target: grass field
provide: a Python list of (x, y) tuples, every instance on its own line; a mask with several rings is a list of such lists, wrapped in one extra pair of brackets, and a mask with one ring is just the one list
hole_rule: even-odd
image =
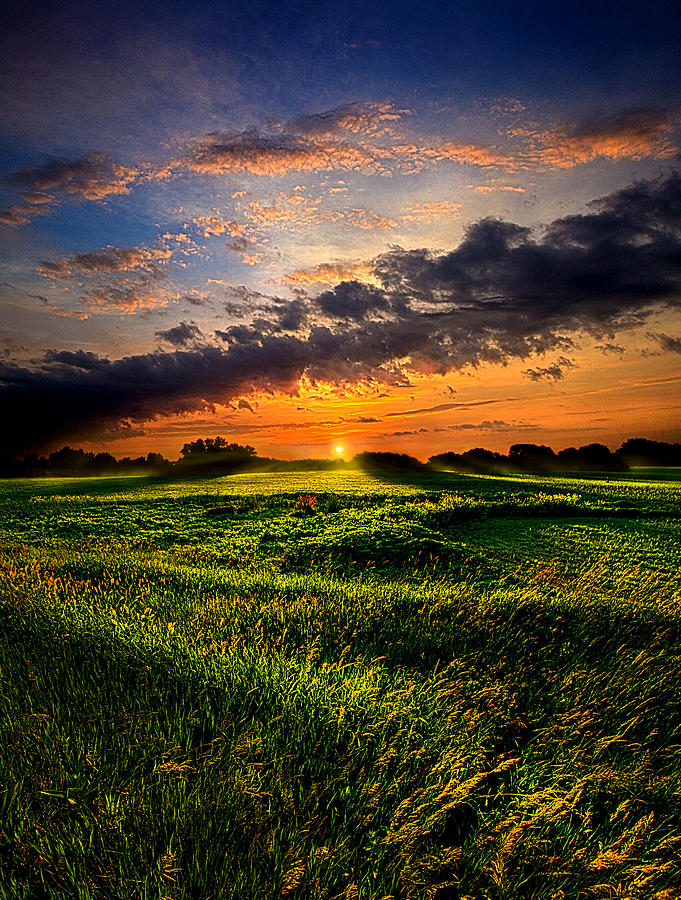
[(46, 479), (0, 482), (0, 898), (284, 898), (494, 900), (513, 898), (617, 898), (668, 900), (681, 897), (681, 485), (678, 470), (641, 470), (618, 476), (561, 477), (370, 474), (358, 472), (262, 474), (188, 480), (154, 478)]

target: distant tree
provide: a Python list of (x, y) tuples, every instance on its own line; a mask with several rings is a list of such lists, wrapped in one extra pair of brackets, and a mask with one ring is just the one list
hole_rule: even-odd
[(237, 443), (229, 443), (223, 436), (217, 436), (213, 438), (199, 439), (193, 442), (186, 443), (182, 448), (181, 453), (184, 458), (206, 454), (238, 453), (240, 455), (246, 457), (252, 457), (256, 455), (255, 449), (249, 445), (241, 445)]
[[(182, 457), (186, 458), (192, 455), (204, 454), (206, 451), (206, 446), (203, 439), (199, 439), (189, 443), (185, 443), (181, 450)], [(216, 437), (216, 441), (220, 439)]]
[(170, 468), (170, 463), (162, 454), (153, 452), (148, 452), (145, 462), (146, 467), (150, 470), (157, 473), (164, 472)]
[(457, 471), (481, 473), (479, 472), (496, 473), (504, 471), (508, 468), (508, 458), (497, 452), (478, 447), (467, 450), (463, 453), (446, 452), (432, 457), (428, 461), (430, 466), (437, 468), (453, 469)]
[(36, 453), (29, 453), (24, 456), (23, 465), (24, 475), (27, 477), (38, 477), (46, 474), (49, 467), (49, 462), (47, 458)]
[(558, 460), (554, 451), (546, 445), (527, 444), (522, 443), (512, 445), (509, 449), (508, 459), (511, 466), (522, 471), (549, 471), (556, 468)]
[(616, 453), (627, 466), (681, 466), (681, 444), (662, 442), (641, 438), (633, 438), (625, 441)]
[(462, 455), (453, 451), (449, 451), (431, 456), (428, 460), (428, 465), (437, 469), (465, 469), (465, 464)]
[(86, 452), (80, 448), (74, 449), (68, 446), (64, 446), (63, 448), (50, 454), (48, 458), (48, 465), (50, 474), (59, 475), (85, 475), (90, 467), (94, 459), (94, 454), (90, 452)]
[(25, 468), (21, 461), (11, 455), (3, 454), (0, 457), (0, 478), (17, 478), (22, 477), (25, 473)]
[(95, 455), (88, 468), (92, 474), (100, 475), (105, 474), (115, 474), (119, 469), (118, 461), (111, 453), (101, 452)]
[(118, 465), (120, 474), (146, 474), (147, 468), (146, 457), (142, 456), (137, 457), (138, 458), (125, 457), (120, 460)]
[(352, 462), (353, 467), (364, 469), (403, 470), (408, 470), (415, 471), (424, 469), (424, 465), (420, 461), (413, 457), (406, 454), (401, 454), (389, 452), (377, 452), (368, 451), (357, 454), (353, 457)]
[(197, 474), (213, 474), (245, 471), (256, 467), (255, 459), (257, 455), (255, 450), (252, 446), (229, 442), (220, 435), (213, 438), (200, 439), (185, 444), (181, 450), (182, 458), (178, 462), (179, 470), (190, 471)]
[(508, 470), (508, 458), (502, 454), (479, 447), (467, 450), (462, 455), (462, 459), (466, 470), (481, 473), (499, 473)]
[(619, 471), (624, 470), (626, 466), (617, 454), (612, 453), (607, 446), (597, 443), (582, 446), (578, 449), (571, 447), (563, 449), (557, 454), (559, 467), (562, 471)]

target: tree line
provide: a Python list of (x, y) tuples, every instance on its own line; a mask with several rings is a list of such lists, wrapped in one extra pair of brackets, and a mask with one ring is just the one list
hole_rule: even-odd
[(259, 456), (253, 447), (227, 441), (223, 436), (187, 442), (182, 448), (180, 458), (172, 462), (157, 452), (149, 452), (146, 456), (117, 458), (106, 452), (96, 453), (66, 446), (46, 456), (30, 453), (21, 459), (11, 456), (0, 456), (0, 477), (90, 476), (139, 475), (203, 475), (258, 471), (295, 471), (351, 468), (411, 471), (430, 469), (452, 469), (457, 471), (479, 473), (530, 472), (624, 471), (632, 467), (681, 466), (681, 444), (661, 442), (639, 437), (628, 439), (614, 453), (605, 445), (597, 443), (566, 448), (557, 452), (545, 445), (522, 443), (512, 445), (506, 455), (478, 447), (460, 453), (446, 452), (431, 456), (426, 464), (407, 454), (372, 451), (357, 454), (349, 461), (324, 458), (281, 460)]
[(552, 472), (601, 471), (625, 471), (633, 467), (644, 466), (650, 467), (681, 466), (681, 444), (661, 442), (638, 437), (626, 440), (614, 453), (605, 445), (598, 443), (566, 448), (556, 452), (549, 446), (526, 443), (513, 444), (506, 455), (479, 448), (475, 448), (460, 454), (451, 452), (439, 454), (429, 459), (429, 464), (436, 467), (458, 469), (475, 472), (506, 472), (511, 471)]

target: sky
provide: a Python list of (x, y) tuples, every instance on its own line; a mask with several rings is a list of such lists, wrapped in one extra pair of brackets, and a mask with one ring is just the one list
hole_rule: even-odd
[(67, 444), (129, 457), (156, 450), (176, 459), (184, 442), (218, 434), (282, 459), (384, 450), (428, 456), (480, 446), (505, 452), (512, 443), (546, 443), (557, 449), (600, 441), (615, 449), (628, 437), (681, 441), (681, 10), (667, 2), (557, 3), (253, 0), (246, 4), (213, 2), (13, 3), (0, 38), (0, 412), (11, 453), (48, 452)]

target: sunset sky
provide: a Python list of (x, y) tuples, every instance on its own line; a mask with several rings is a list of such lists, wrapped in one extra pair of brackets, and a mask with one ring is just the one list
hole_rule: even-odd
[(0, 58), (0, 411), (11, 452), (51, 451), (64, 444), (134, 456), (154, 450), (176, 459), (184, 442), (217, 433), (281, 459), (389, 449), (420, 457), (478, 446), (504, 451), (515, 442), (549, 443), (555, 449), (598, 441), (616, 449), (627, 436), (681, 441), (681, 14), (671, 2), (378, 2), (301, 1), (16, 4), (4, 20)]

